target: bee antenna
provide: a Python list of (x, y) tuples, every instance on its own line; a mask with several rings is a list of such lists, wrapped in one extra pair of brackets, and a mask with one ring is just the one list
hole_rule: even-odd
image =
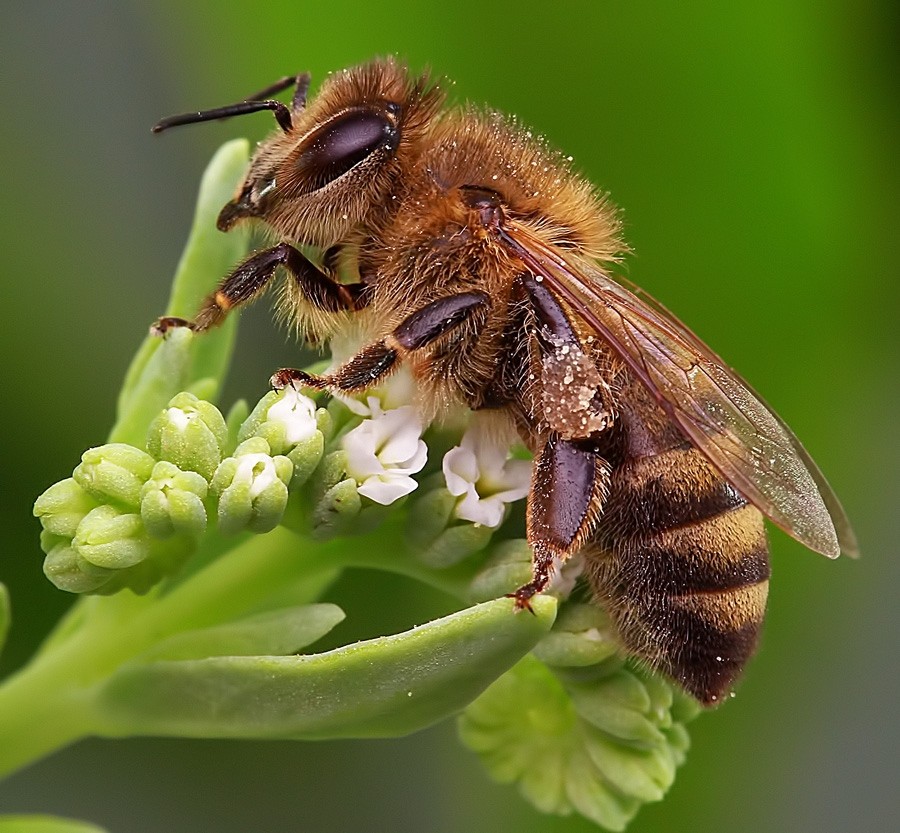
[(171, 116), (161, 120), (152, 128), (152, 132), (159, 133), (172, 127), (208, 121), (225, 119), (235, 116), (267, 110), (273, 111), (276, 120), (283, 131), (288, 132), (293, 128), (291, 110), (283, 102), (268, 98), (296, 84), (296, 88), (292, 103), (292, 110), (301, 110), (305, 108), (307, 94), (310, 82), (309, 72), (294, 76), (286, 76), (273, 84), (239, 102), (222, 107)]
[(292, 111), (300, 111), (304, 110), (306, 106), (307, 96), (311, 80), (311, 74), (307, 72), (298, 75), (295, 79), (296, 87), (292, 101)]

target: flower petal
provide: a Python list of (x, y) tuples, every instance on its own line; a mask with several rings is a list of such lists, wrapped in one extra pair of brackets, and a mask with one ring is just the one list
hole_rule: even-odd
[(283, 424), (285, 433), (285, 440), (290, 444), (295, 445), (312, 436), (317, 431), (316, 410), (316, 403), (310, 398), (302, 394), (291, 386), (286, 386), (282, 398), (270, 407), (267, 413), (267, 420)]
[(359, 486), (358, 493), (382, 505), (388, 505), (409, 494), (416, 489), (418, 484), (413, 478), (403, 475), (384, 475), (370, 477)]
[(444, 456), (442, 463), (442, 467), (448, 491), (455, 496), (459, 496), (465, 494), (469, 486), (475, 483), (479, 476), (477, 459), (472, 450), (461, 446), (457, 446), (449, 450)]
[(473, 487), (458, 505), (456, 509), (456, 514), (460, 519), (470, 521), (492, 529), (500, 526), (504, 518), (506, 503), (496, 495), (486, 498), (479, 498)]

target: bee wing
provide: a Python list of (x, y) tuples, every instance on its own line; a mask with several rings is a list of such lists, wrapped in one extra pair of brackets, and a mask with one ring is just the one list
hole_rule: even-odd
[(518, 224), (511, 224), (498, 233), (509, 250), (582, 318), (619, 356), (656, 399), (665, 412), (732, 485), (784, 531), (814, 551), (833, 558), (842, 553), (858, 556), (857, 541), (842, 506), (817, 466), (795, 436), (738, 375), (663, 307), (643, 300), (605, 275), (593, 261), (574, 257), (546, 243)]

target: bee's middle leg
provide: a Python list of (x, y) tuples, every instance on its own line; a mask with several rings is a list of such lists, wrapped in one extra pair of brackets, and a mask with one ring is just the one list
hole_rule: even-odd
[(332, 373), (327, 375), (315, 375), (291, 368), (281, 369), (272, 376), (271, 385), (277, 389), (292, 384), (302, 386), (350, 393), (363, 390), (376, 384), (394, 370), (405, 355), (428, 346), (441, 337), (467, 323), (479, 327), (490, 304), (489, 296), (485, 292), (471, 291), (443, 297), (429, 303), (407, 317), (385, 338), (366, 347)]

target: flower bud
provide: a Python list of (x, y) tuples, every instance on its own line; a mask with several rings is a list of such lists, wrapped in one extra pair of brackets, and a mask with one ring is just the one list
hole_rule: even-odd
[(325, 455), (318, 469), (312, 488), (321, 494), (347, 478), (347, 454), (342, 450), (336, 450)]
[(526, 539), (511, 539), (503, 542), (492, 548), (491, 555), (480, 572), (473, 579), (469, 588), (469, 598), (473, 601), (483, 601), (511, 593), (528, 582), (532, 575), (532, 550)]
[(362, 503), (355, 479), (349, 478), (337, 483), (326, 490), (313, 508), (311, 519), (311, 533), (317, 540), (324, 540), (345, 531), (361, 512)]
[[(440, 486), (425, 493), (415, 500), (410, 509), (407, 526), (407, 540), (419, 559), (429, 566), (438, 569), (449, 567), (484, 548), (489, 542), (494, 530), (484, 525), (455, 521), (454, 514), (458, 499)], [(437, 476), (431, 482), (440, 482)]]
[(322, 460), (326, 438), (332, 432), (332, 419), (326, 410), (316, 408), (316, 402), (289, 386), (280, 391), (273, 391), (264, 396), (241, 426), (238, 435), (238, 441), (242, 442), (254, 436), (261, 437), (267, 441), (272, 455), (286, 455), (294, 465), (290, 488), (296, 489), (305, 483)]
[(84, 451), (81, 464), (74, 469), (73, 476), (74, 480), (96, 499), (102, 502), (112, 502), (135, 508), (139, 505), (142, 486), (149, 476), (154, 464), (153, 458), (144, 451), (124, 443), (111, 443)]
[(272, 391), (262, 398), (241, 428), (239, 437), (242, 441), (252, 436), (261, 436), (267, 441), (273, 454), (286, 454), (298, 444), (310, 438), (318, 431), (317, 408), (315, 401), (299, 392), (290, 385), (279, 391)]
[(68, 478), (48, 488), (36, 501), (33, 509), (34, 515), (40, 519), (43, 529), (55, 536), (61, 536), (71, 539), (75, 534), (78, 524), (87, 513), (98, 506), (98, 502), (90, 495), (72, 478)]
[(286, 454), (293, 465), (293, 473), (291, 483), (292, 490), (298, 488), (307, 482), (322, 460), (325, 446), (325, 439), (322, 431), (317, 431), (315, 434), (295, 445), (293, 449)]
[(198, 536), (205, 532), (207, 519), (206, 510), (203, 502), (207, 495), (208, 489), (207, 481), (194, 471), (182, 471), (172, 463), (161, 460), (154, 468), (150, 478), (143, 488), (140, 507), (142, 520), (148, 533), (155, 538), (167, 538), (175, 534)]
[(149, 553), (149, 546), (140, 514), (122, 512), (111, 505), (101, 505), (87, 514), (78, 526), (73, 542), (76, 553), (94, 566), (115, 570), (130, 567), (144, 560)]
[(92, 565), (79, 556), (70, 539), (57, 538), (52, 544), (42, 537), (42, 546), (46, 553), (43, 568), (45, 576), (58, 588), (66, 592), (79, 593), (90, 593), (103, 586), (115, 571)]
[[(498, 780), (516, 782), (522, 794), (538, 808), (566, 816), (575, 810), (608, 830), (623, 830), (644, 802), (658, 801), (672, 784), (676, 766), (682, 761), (687, 735), (674, 710), (652, 711), (652, 698), (643, 678), (618, 660), (610, 660), (588, 667), (552, 670), (533, 657), (528, 657), (500, 678), (468, 707), (458, 723), (461, 740), (480, 755), (483, 762)], [(591, 618), (587, 611), (575, 610), (570, 624), (585, 623)]]
[(583, 604), (567, 604), (562, 607), (552, 630), (534, 649), (535, 656), (548, 665), (556, 667), (582, 667), (600, 663), (618, 654), (618, 644), (613, 627), (607, 614), (597, 605)]
[(175, 464), (184, 471), (195, 471), (210, 481), (215, 472), (227, 444), (228, 432), (224, 418), (215, 406), (188, 393), (180, 393), (170, 401), (169, 406), (156, 417), (149, 427), (147, 445), (148, 451), (159, 460), (165, 460)]
[(290, 460), (282, 455), (272, 456), (267, 441), (260, 437), (252, 437), (239, 445), (234, 456), (224, 459), (215, 472), (211, 485), (212, 492), (218, 495), (218, 526), (224, 533), (233, 533), (246, 529), (259, 533), (270, 531), (280, 522), (287, 504), (289, 483), (293, 472), (293, 466)]

